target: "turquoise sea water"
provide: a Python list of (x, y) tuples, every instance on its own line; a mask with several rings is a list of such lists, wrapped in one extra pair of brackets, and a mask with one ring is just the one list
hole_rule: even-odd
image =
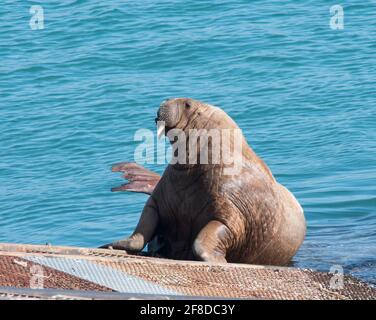
[[(308, 233), (304, 244), (294, 260), (294, 265), (328, 271), (333, 264), (343, 266), (345, 270), (369, 282), (376, 283), (376, 108), (376, 1), (370, 1), (291, 1), (166, 1), (162, 0), (124, 1), (73, 0), (59, 1), (6, 1), (1, 2), (0, 15), (0, 242), (87, 246), (97, 246), (129, 234), (135, 226), (147, 196), (141, 194), (111, 193), (110, 188), (123, 182), (119, 176), (110, 172), (111, 163), (132, 159), (137, 142), (132, 141), (137, 128), (154, 129), (154, 118), (158, 105), (168, 97), (187, 96), (220, 106), (237, 121), (253, 148), (268, 164), (278, 180), (292, 190), (304, 208), (308, 224)], [(334, 4), (342, 4), (345, 12), (345, 29), (331, 30), (329, 7)], [(31, 30), (29, 8), (36, 4), (44, 6), (44, 30)], [(150, 165), (151, 169), (163, 172), (163, 166)]]

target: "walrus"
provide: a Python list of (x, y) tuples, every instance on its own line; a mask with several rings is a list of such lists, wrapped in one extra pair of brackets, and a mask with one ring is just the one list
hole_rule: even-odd
[[(184, 260), (196, 260), (219, 263), (241, 263), (267, 265), (285, 265), (289, 263), (303, 242), (306, 230), (306, 225), (303, 210), (293, 194), (276, 180), (268, 167), (256, 154), (241, 133), (241, 153), (237, 155), (240, 165), (239, 171), (232, 174), (224, 174), (229, 165), (220, 160), (215, 163), (169, 163), (162, 176), (148, 170), (134, 163), (120, 163), (113, 166), (111, 171), (123, 173), (128, 182), (119, 187), (113, 188), (112, 191), (125, 191), (142, 192), (150, 195), (144, 207), (136, 229), (130, 237), (101, 247), (137, 252), (141, 252), (149, 242), (149, 251), (165, 258)], [(160, 105), (155, 122), (164, 122), (165, 134), (177, 129), (186, 134), (186, 145), (190, 144), (188, 131), (195, 130), (240, 130), (236, 123), (221, 108), (188, 98), (175, 98), (167, 100)], [(209, 140), (208, 144), (209, 156), (214, 156), (210, 150), (215, 144)], [(234, 142), (228, 143), (227, 147), (234, 148)], [(187, 149), (187, 158), (192, 150)], [(197, 157), (201, 156), (198, 148)], [(226, 147), (221, 143), (220, 148)]]

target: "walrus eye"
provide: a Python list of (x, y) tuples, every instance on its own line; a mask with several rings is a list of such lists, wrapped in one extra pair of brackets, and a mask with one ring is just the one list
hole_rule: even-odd
[(190, 108), (191, 106), (189, 102), (187, 100), (185, 103), (185, 108)]

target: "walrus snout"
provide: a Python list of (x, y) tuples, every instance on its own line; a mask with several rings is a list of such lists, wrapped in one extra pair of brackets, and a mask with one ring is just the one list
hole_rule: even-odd
[(168, 101), (161, 105), (157, 113), (157, 121), (164, 121), (166, 126), (166, 127), (173, 128), (177, 125), (180, 119), (181, 115), (180, 104)]
[(183, 112), (182, 111), (184, 105), (180, 99), (169, 99), (162, 103), (158, 110), (157, 115), (155, 121), (158, 126), (157, 130), (158, 132), (158, 137), (162, 136), (163, 132), (170, 130), (168, 129), (176, 128), (182, 117)]

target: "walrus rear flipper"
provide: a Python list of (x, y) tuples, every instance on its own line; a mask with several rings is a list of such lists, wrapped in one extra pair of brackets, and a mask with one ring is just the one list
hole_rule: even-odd
[(112, 172), (122, 172), (124, 178), (130, 181), (118, 187), (115, 187), (111, 189), (112, 192), (121, 191), (142, 192), (141, 193), (151, 194), (159, 181), (161, 177), (157, 174), (135, 163), (124, 162), (112, 165)]

